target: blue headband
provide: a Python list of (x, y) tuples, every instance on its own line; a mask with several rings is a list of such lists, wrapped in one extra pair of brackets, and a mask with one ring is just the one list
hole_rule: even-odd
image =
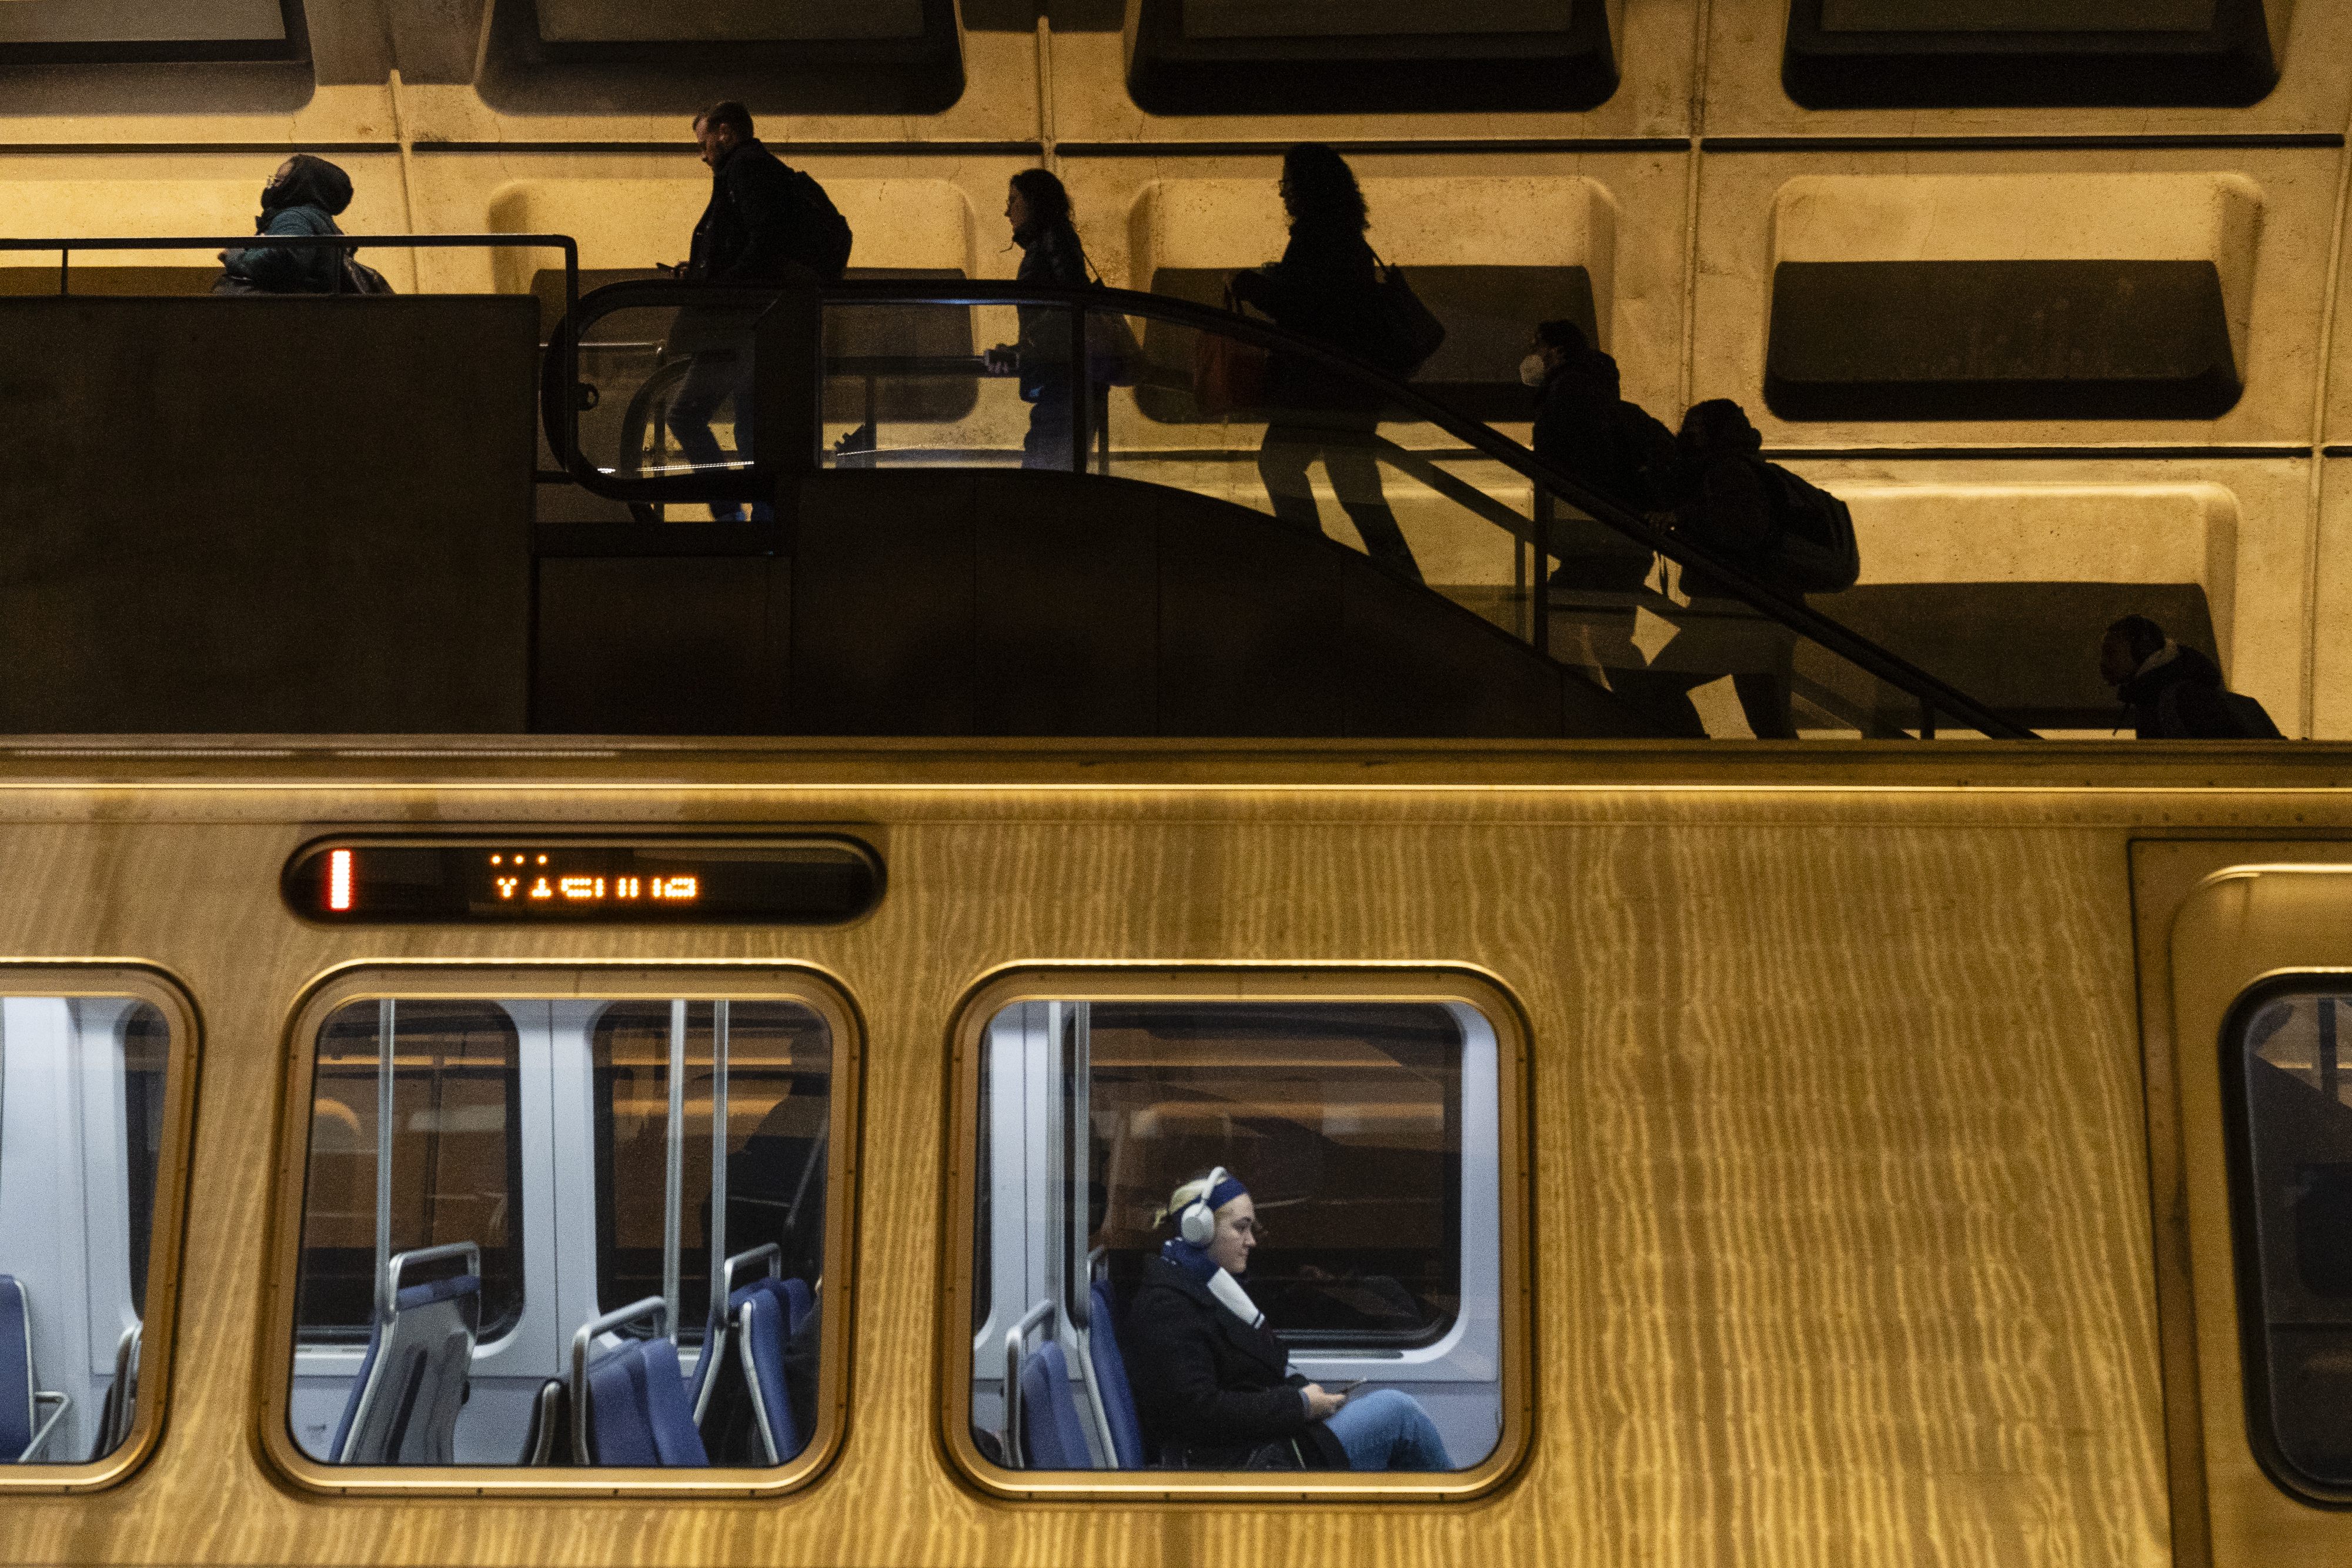
[(1242, 1182), (1228, 1174), (1225, 1178), (1207, 1193), (1203, 1200), (1212, 1211), (1219, 1209), (1237, 1197), (1245, 1196), (1248, 1191)]

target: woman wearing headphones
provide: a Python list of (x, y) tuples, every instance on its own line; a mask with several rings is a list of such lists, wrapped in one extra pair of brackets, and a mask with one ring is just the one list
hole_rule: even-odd
[(1406, 1394), (1388, 1389), (1354, 1398), (1327, 1391), (1289, 1370), (1287, 1354), (1238, 1282), (1257, 1239), (1253, 1201), (1240, 1180), (1220, 1166), (1180, 1185), (1154, 1223), (1175, 1217), (1179, 1233), (1149, 1260), (1123, 1334), (1127, 1364), (1149, 1450), (1170, 1467), (1198, 1469), (1321, 1469), (1441, 1470), (1454, 1468), (1439, 1434), (1420, 1404)]

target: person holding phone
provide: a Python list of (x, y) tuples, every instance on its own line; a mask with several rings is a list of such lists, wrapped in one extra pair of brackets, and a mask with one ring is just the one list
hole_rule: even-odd
[(1353, 1384), (1329, 1390), (1290, 1370), (1286, 1353), (1238, 1281), (1258, 1240), (1254, 1203), (1241, 1179), (1219, 1166), (1180, 1184), (1154, 1223), (1173, 1222), (1177, 1232), (1149, 1260), (1122, 1337), (1131, 1385), (1150, 1451), (1171, 1468), (1213, 1469), (1349, 1469), (1363, 1470), (1443, 1470), (1454, 1469), (1439, 1432), (1417, 1400), (1393, 1388), (1349, 1398)]

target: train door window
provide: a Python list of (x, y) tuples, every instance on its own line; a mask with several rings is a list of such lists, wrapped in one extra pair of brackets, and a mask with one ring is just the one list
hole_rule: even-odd
[(100, 1486), (128, 1472), (152, 1442), (165, 1387), (184, 1154), (194, 1013), (174, 989), (138, 971), (0, 966), (0, 1490), (30, 1484), (50, 1491)]
[(730, 968), (720, 972), (352, 972), (324, 986), (298, 1016), (283, 1204), (287, 1229), (284, 1396), (265, 1435), (274, 1458), (299, 1480), (330, 1490), (558, 1491), (567, 1487), (780, 1490), (812, 1477), (839, 1441), (847, 1193), (836, 1172), (848, 1103), (833, 1090), (854, 1043), (846, 1001), (811, 977)]
[(2231, 1178), (2249, 1431), (2267, 1467), (2305, 1492), (2336, 1501), (2352, 1500), (2352, 976), (2317, 986), (2306, 976), (2264, 987), (2241, 1002), (2225, 1027), (2225, 1104), (2232, 1146)]
[(1454, 976), (1335, 975), (1235, 989), (1231, 973), (1208, 975), (1018, 977), (983, 988), (961, 1022), (960, 1212), (970, 1228), (969, 1312), (950, 1313), (952, 1362), (967, 1372), (949, 1413), (949, 1445), (982, 1485), (1006, 1494), (1335, 1490), (1429, 1499), (1474, 1493), (1508, 1470), (1524, 1436), (1517, 1082), (1523, 1051), (1516, 1009), (1486, 982)]

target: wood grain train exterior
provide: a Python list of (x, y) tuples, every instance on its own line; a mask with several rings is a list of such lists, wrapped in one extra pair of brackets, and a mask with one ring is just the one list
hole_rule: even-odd
[[(1623, 1563), (1864, 1562), (2228, 1563), (2326, 1561), (2347, 1550), (2347, 1518), (2266, 1475), (2248, 1426), (2218, 1034), (2231, 1005), (2264, 977), (2342, 970), (2351, 816), (2332, 748), (2244, 758), (2216, 746), (1779, 749), (1734, 757), (1696, 747), (1360, 746), (612, 748), (400, 747), (299, 742), (238, 748), (22, 748), (0, 788), (0, 991), (150, 998), (173, 1040), (136, 1412), (113, 1458), (0, 1472), (10, 1558), (68, 1563)], [(1515, 1401), (1491, 1462), (1446, 1487), (1407, 1477), (1024, 1476), (975, 1450), (956, 1345), (969, 1343), (972, 1009), (1000, 993), (1089, 986), (1198, 996), (1465, 996), (1503, 1020), (1502, 1385)], [(289, 1427), (289, 1291), (302, 1210), (313, 1021), (334, 995), (822, 995), (839, 1049), (824, 1278), (829, 1329), (818, 1442), (784, 1469), (521, 1470), (508, 1464), (351, 1471), (309, 1460)], [(331, 923), (297, 914), (279, 887), (289, 859), (317, 841), (613, 835), (854, 838), (885, 870), (871, 912), (840, 925)]]

